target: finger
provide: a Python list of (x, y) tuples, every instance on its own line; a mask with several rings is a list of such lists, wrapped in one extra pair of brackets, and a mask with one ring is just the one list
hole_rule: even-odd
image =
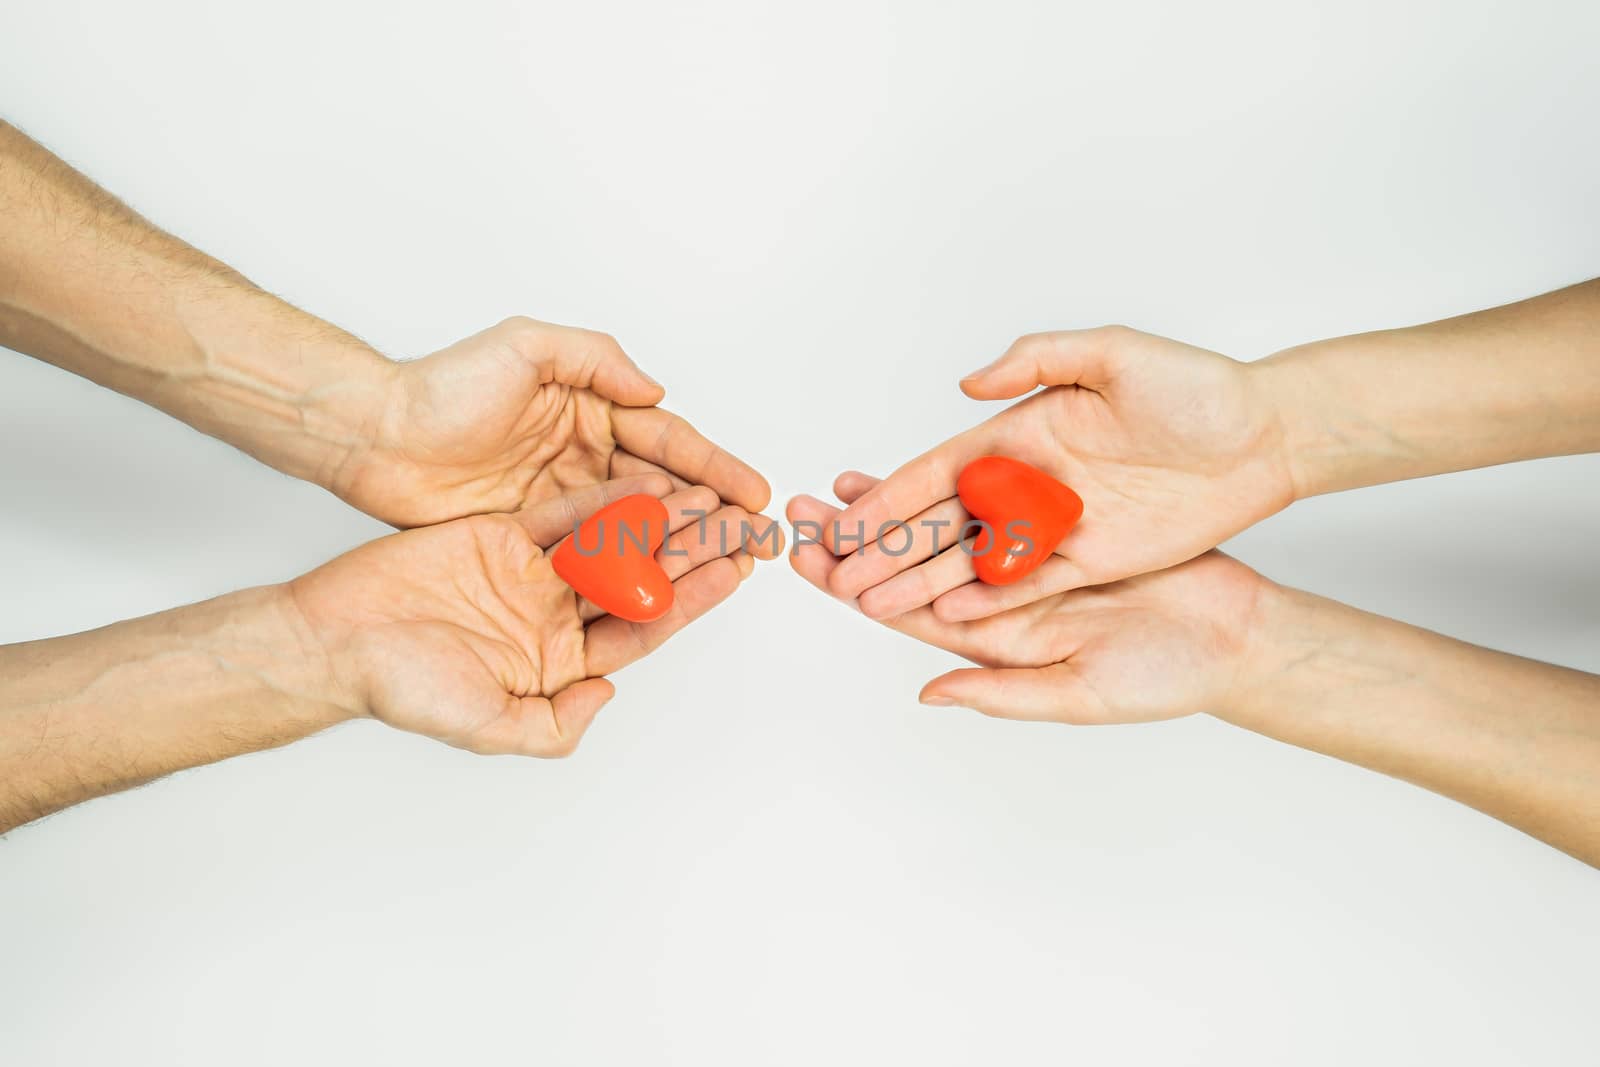
[(591, 678), (568, 686), (552, 699), (541, 696), (517, 697), (506, 693), (504, 707), (499, 715), (474, 733), (462, 746), (481, 754), (516, 754), (546, 758), (567, 756), (574, 750), (598, 711), (614, 695), (615, 689), (607, 679)]
[[(978, 655), (981, 650), (981, 636), (964, 627), (939, 620), (928, 607), (919, 607), (900, 614), (876, 619), (882, 625), (927, 644), (964, 656)], [(825, 594), (836, 599), (830, 589), (828, 578), (830, 572), (839, 560), (819, 544), (805, 544), (790, 553), (790, 563), (795, 572)], [(860, 605), (855, 600), (841, 600), (845, 605), (859, 609)]]
[(720, 558), (695, 569), (674, 584), (674, 604), (665, 616), (650, 623), (635, 623), (612, 616), (601, 618), (587, 628), (585, 640), (586, 671), (591, 675), (608, 674), (653, 651), (676, 633), (730, 596), (740, 584), (740, 568), (732, 559)]
[[(741, 553), (751, 539), (752, 518), (744, 509), (730, 505), (710, 512), (704, 505), (717, 499), (709, 489), (697, 487), (689, 492), (668, 496), (669, 528), (675, 531), (666, 539), (656, 555), (657, 562), (674, 582), (696, 568), (715, 559)], [(579, 613), (585, 623), (604, 615), (604, 611), (588, 600), (579, 599)], [(781, 533), (773, 530), (773, 537), (781, 549)], [(745, 562), (753, 568), (754, 560), (744, 551)], [(771, 527), (770, 520), (760, 517)]]
[[(959, 500), (951, 499), (942, 502), (914, 517), (904, 526), (886, 531), (875, 542), (844, 558), (831, 579), (833, 591), (841, 597), (859, 597), (863, 592), (913, 569), (955, 546), (969, 517)], [(942, 588), (919, 603), (927, 603), (946, 590)], [(902, 588), (911, 588), (910, 583), (903, 583)], [(908, 604), (905, 610), (921, 604)]]
[[(926, 562), (861, 592), (858, 601), (863, 613), (874, 619), (885, 619), (929, 605), (940, 596), (974, 581), (976, 577), (972, 556), (960, 547), (952, 547)], [(833, 582), (838, 583), (837, 571)]]
[[(832, 593), (828, 583), (828, 577), (832, 569), (837, 566), (838, 559), (819, 544), (808, 543), (795, 547), (789, 556), (791, 568), (804, 579), (825, 594), (835, 599), (840, 599)], [(853, 608), (858, 606), (854, 600), (846, 600), (842, 603)]]
[(981, 619), (1064, 592), (1077, 589), (1090, 583), (1091, 577), (1076, 561), (1057, 555), (1048, 560), (1026, 577), (1011, 585), (993, 586), (974, 581), (949, 590), (932, 602), (933, 611), (941, 620), (954, 623)]
[(670, 481), (658, 474), (642, 474), (570, 490), (559, 496), (514, 513), (513, 517), (541, 547), (547, 548), (571, 533), (585, 519), (607, 505), (626, 496), (642, 493), (661, 498), (671, 491)]
[[(819, 543), (825, 525), (840, 513), (838, 509), (815, 497), (803, 493), (791, 499), (786, 506), (785, 515), (794, 534), (794, 542), (790, 552), (791, 566), (814, 585), (821, 581), (820, 590), (831, 596), (836, 596), (826, 583), (828, 576), (841, 561)], [(845, 601), (855, 607), (854, 599)], [(822, 557), (826, 557), (826, 567), (822, 565)]]
[(961, 380), (960, 387), (971, 398), (983, 400), (1009, 399), (1022, 395), (1041, 385), (1082, 385), (1088, 388), (1099, 388), (1108, 383), (1112, 348), (1127, 331), (1120, 327), (1103, 327), (1096, 329), (1031, 334), (1020, 338), (998, 359)]
[(881, 480), (858, 471), (850, 470), (842, 473), (834, 480), (833, 489), (835, 496), (847, 505), (853, 502)]
[(739, 550), (749, 533), (751, 518), (744, 509), (729, 505), (718, 510), (685, 527), (670, 537), (657, 554), (657, 560), (671, 579), (675, 581), (696, 567)]
[(965, 465), (983, 453), (977, 436), (969, 432), (956, 437), (908, 463), (850, 503), (837, 519), (824, 528), (822, 539), (826, 547), (837, 555), (845, 555), (873, 541), (893, 523), (911, 518), (940, 502), (956, 496), (956, 477)]
[(717, 506), (720, 502), (715, 493), (705, 486), (697, 486), (692, 489), (670, 495), (664, 500), (669, 512), (669, 528), (672, 534), (658, 553), (658, 560), (670, 574), (669, 559), (689, 556), (696, 566), (711, 559), (742, 549), (759, 558), (772, 559), (782, 552), (784, 541), (781, 527), (768, 517), (760, 514), (753, 515), (737, 505)]
[(544, 383), (555, 382), (587, 389), (620, 405), (647, 406), (657, 404), (665, 396), (663, 387), (638, 368), (614, 338), (606, 333), (548, 323), (516, 315), (492, 329), (516, 352), (535, 364)]
[[(1057, 555), (1048, 560), (1022, 581), (1006, 586), (990, 586), (973, 580), (976, 576), (952, 562), (940, 582), (937, 575), (924, 575), (929, 590), (943, 586), (946, 590), (932, 601), (933, 612), (942, 622), (955, 623), (981, 619), (1093, 583), (1094, 579), (1090, 572), (1073, 560)], [(918, 605), (914, 587), (866, 596), (867, 590), (853, 590), (854, 583), (835, 578), (840, 592), (854, 591), (865, 614), (877, 619)], [(834, 482), (834, 492), (845, 502), (855, 500), (879, 480), (858, 471), (845, 471)], [(860, 553), (841, 561), (848, 565), (851, 560), (868, 557)]]
[(589, 678), (572, 684), (556, 694), (552, 701), (556, 738), (551, 750), (552, 755), (567, 755), (574, 751), (600, 710), (615, 694), (615, 686), (606, 678)]
[[(702, 521), (716, 510), (719, 500), (713, 491), (703, 486), (697, 486), (689, 489), (671, 493), (662, 499), (668, 515), (666, 535), (662, 539), (664, 545), (671, 535)], [(605, 614), (604, 610), (585, 598), (579, 597), (578, 608), (581, 619), (586, 623), (594, 620)]]
[[(784, 542), (781, 527), (771, 519), (759, 513), (753, 514), (746, 513), (748, 521), (747, 544), (756, 558), (768, 560), (776, 558), (781, 552)], [(656, 465), (632, 455), (624, 450), (618, 449), (613, 452), (612, 465), (613, 477), (622, 472), (635, 473), (657, 473), (671, 481), (675, 489), (682, 490), (692, 488), (691, 484)]]
[(734, 553), (729, 557), (737, 566), (739, 570), (741, 582), (747, 579), (753, 574), (756, 563), (755, 558), (747, 551), (741, 550)]
[[(829, 576), (840, 563), (839, 559), (820, 544), (802, 540), (800, 522), (826, 523), (838, 510), (815, 498), (802, 495), (792, 499), (786, 513), (796, 530), (796, 543), (789, 556), (792, 570), (828, 596), (839, 599), (832, 591)], [(951, 625), (936, 618), (930, 608), (923, 607), (895, 616), (878, 619), (883, 625), (925, 643), (962, 655), (973, 655), (980, 649), (982, 637), (969, 627)], [(840, 600), (849, 607), (860, 607), (855, 600)]]
[(749, 515), (749, 525), (743, 548), (756, 558), (764, 560), (776, 559), (783, 552), (786, 541), (781, 524), (763, 514)]
[(1058, 721), (1082, 723), (1110, 721), (1106, 710), (1097, 697), (1079, 679), (1070, 664), (1059, 663), (1047, 667), (1031, 669), (964, 669), (953, 671), (934, 679), (924, 686), (918, 698), (922, 703), (937, 706), (964, 706), (998, 718), (1037, 721)]
[(757, 513), (770, 502), (771, 490), (765, 479), (751, 467), (708, 440), (679, 416), (658, 407), (620, 408), (613, 411), (612, 426), (615, 439), (625, 450), (695, 484), (710, 486), (725, 500)]
[(720, 508), (721, 502), (716, 493), (708, 487), (701, 485), (671, 493), (662, 500), (668, 512), (668, 528), (669, 534), (678, 532), (699, 523), (703, 523)]
[(656, 474), (669, 479), (673, 489), (682, 490), (690, 488), (690, 483), (655, 464), (637, 457), (623, 449), (619, 448), (613, 450), (610, 462), (610, 473), (613, 478), (643, 474)]

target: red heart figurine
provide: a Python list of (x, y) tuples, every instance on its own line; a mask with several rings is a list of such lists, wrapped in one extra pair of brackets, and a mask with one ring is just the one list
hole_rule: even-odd
[(1007, 457), (989, 456), (968, 463), (958, 478), (957, 492), (968, 513), (985, 524), (971, 544), (972, 559), (978, 578), (988, 585), (1007, 585), (1022, 579), (1047, 560), (1081, 517), (1084, 502), (1072, 489), (1030, 465)]
[(582, 522), (573, 535), (558, 546), (551, 557), (555, 573), (584, 597), (609, 614), (635, 622), (649, 622), (664, 616), (674, 603), (673, 585), (654, 557), (668, 534), (668, 513), (662, 501), (647, 494), (634, 494), (607, 505)]

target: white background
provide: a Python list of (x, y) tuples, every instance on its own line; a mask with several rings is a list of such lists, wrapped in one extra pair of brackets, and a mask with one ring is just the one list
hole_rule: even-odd
[[(1600, 272), (1599, 7), (1572, 3), (734, 3), (80, 3), (55, 0), (0, 10), (0, 111), (155, 220), (394, 355), (420, 355), (515, 312), (610, 330), (669, 388), (668, 404), (769, 473), (781, 497), (825, 488), (842, 467), (882, 471), (985, 415), (954, 383), (1026, 330), (1121, 321), (1249, 359), (1309, 338), (1436, 318), (1553, 288)], [(609, 1063), (1592, 1063), (1600, 962), (1600, 875), (1515, 831), (1415, 788), (1197, 718), (1159, 726), (1081, 729), (1001, 723), (915, 704), (917, 687), (952, 661), (849, 614), (775, 563), (704, 623), (617, 678), (620, 693), (570, 762), (484, 760), (368, 723), (85, 805), (0, 839), (0, 1064)], [(295, 574), (382, 531), (380, 525), (141, 406), (14, 354), (0, 355), (0, 641), (58, 635)], [(1248, 532), (1231, 549), (1272, 577), (1469, 640), (1591, 670), (1600, 669), (1600, 459), (1519, 465), (1313, 500)]]

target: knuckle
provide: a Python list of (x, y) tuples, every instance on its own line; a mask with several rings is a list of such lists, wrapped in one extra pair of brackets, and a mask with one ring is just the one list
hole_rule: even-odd
[(701, 440), (697, 447), (698, 455), (693, 461), (693, 479), (700, 484), (705, 484), (708, 474), (721, 458), (722, 452), (718, 447), (708, 441)]
[(843, 596), (849, 584), (847, 581), (848, 575), (844, 573), (845, 569), (841, 566), (835, 566), (825, 579), (824, 584), (831, 593), (836, 596)]
[(1026, 357), (1037, 353), (1044, 343), (1045, 335), (1040, 333), (1031, 333), (1018, 336), (1011, 344), (1002, 358), (1013, 357)]
[(620, 343), (614, 335), (604, 331), (586, 330), (584, 333), (591, 358), (595, 360), (610, 360), (622, 355), (624, 351)]
[(511, 334), (526, 334), (535, 332), (540, 324), (529, 316), (517, 314), (507, 317), (499, 323), (497, 328)]

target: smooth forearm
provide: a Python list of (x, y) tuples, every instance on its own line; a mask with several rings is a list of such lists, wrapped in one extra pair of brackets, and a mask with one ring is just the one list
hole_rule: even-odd
[(1600, 861), (1600, 677), (1477, 647), (1304, 593), (1272, 587), (1263, 597), (1258, 640), (1241, 673), (1240, 684), (1219, 717), (1268, 736), (1393, 775), (1473, 806), (1595, 865)]
[(1292, 348), (1250, 366), (1278, 413), (1297, 496), (1304, 497), (1361, 486), (1533, 458), (1600, 451), (1600, 279), (1513, 304), (1419, 326), (1327, 340)]
[(89, 798), (133, 786), (178, 770), (293, 741), (352, 715), (335, 701), (326, 658), (284, 587), (265, 587), (67, 637), (0, 647), (0, 832)]
[(394, 366), (361, 341), (265, 292), (231, 269), (153, 226), (11, 126), (0, 125), (0, 344), (45, 360), (147, 402), (287, 473), (336, 489), (341, 468), (380, 416)]

